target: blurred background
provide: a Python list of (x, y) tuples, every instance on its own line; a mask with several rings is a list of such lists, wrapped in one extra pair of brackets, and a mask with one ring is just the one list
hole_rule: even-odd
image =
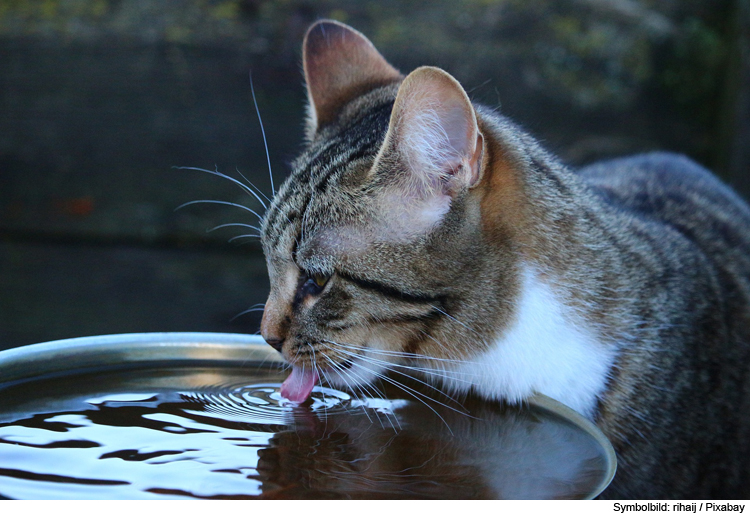
[(0, 0), (0, 349), (54, 339), (109, 333), (157, 331), (221, 331), (257, 333), (261, 311), (237, 315), (265, 299), (269, 285), (259, 244), (250, 238), (230, 239), (249, 230), (229, 227), (207, 232), (222, 223), (253, 223), (253, 216), (240, 208), (216, 204), (193, 205), (174, 211), (184, 203), (199, 199), (235, 202), (263, 212), (259, 204), (232, 183), (214, 175), (172, 167), (191, 166), (249, 178), (268, 194), (270, 186), (263, 139), (250, 92), (249, 71), (253, 78), (277, 186), (287, 174), (289, 163), (300, 149), (305, 98), (301, 72), (301, 42), (307, 26), (319, 18), (336, 18), (364, 32), (393, 64), (404, 72), (424, 64), (442, 67), (457, 77), (475, 100), (496, 107), (529, 130), (562, 159), (575, 167), (602, 158), (660, 149), (685, 153), (713, 170), (745, 197), (750, 197), (750, 0), (433, 0), (429, 1), (193, 0)]

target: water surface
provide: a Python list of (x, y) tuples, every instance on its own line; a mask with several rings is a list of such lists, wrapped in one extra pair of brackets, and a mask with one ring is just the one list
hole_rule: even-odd
[(92, 373), (17, 385), (0, 391), (0, 496), (23, 499), (274, 498), (582, 498), (599, 485), (607, 472), (605, 451), (592, 437), (568, 421), (538, 407), (509, 407), (473, 398), (455, 402), (435, 392), (418, 399), (393, 388), (377, 398), (318, 387), (308, 403), (297, 406), (281, 398), (278, 391), (285, 374), (274, 368), (154, 368)]

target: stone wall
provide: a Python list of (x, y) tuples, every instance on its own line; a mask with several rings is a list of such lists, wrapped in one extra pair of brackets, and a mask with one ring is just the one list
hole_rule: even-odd
[(211, 199), (257, 206), (239, 187), (215, 175), (172, 167), (191, 166), (251, 179), (268, 193), (270, 186), (264, 144), (250, 92), (251, 71), (266, 134), (275, 181), (279, 184), (300, 144), (305, 99), (300, 70), (300, 44), (307, 25), (326, 16), (347, 22), (367, 34), (391, 62), (405, 72), (424, 63), (440, 66), (454, 74), (476, 100), (495, 106), (527, 128), (567, 162), (577, 166), (600, 158), (658, 149), (684, 152), (713, 169), (745, 196), (750, 196), (750, 12), (749, 0), (560, 0), (380, 1), (144, 0), (128, 2), (101, 0), (0, 0), (0, 348), (57, 338), (116, 332), (173, 330), (257, 332), (259, 312), (232, 317), (264, 299), (268, 288), (259, 247), (252, 239), (227, 240), (247, 232), (233, 227), (205, 232), (220, 224), (254, 220), (237, 207), (201, 204), (174, 210), (190, 200)]

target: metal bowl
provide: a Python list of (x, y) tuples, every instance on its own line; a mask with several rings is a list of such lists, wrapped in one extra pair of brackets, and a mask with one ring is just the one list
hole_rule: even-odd
[(472, 397), (454, 399), (407, 376), (394, 377), (394, 385), (357, 393), (317, 386), (310, 401), (298, 406), (283, 399), (277, 391), (286, 373), (279, 355), (258, 336), (205, 333), (148, 333), (77, 338), (0, 351), (0, 495), (10, 498), (452, 498), (594, 498), (606, 488), (615, 474), (616, 458), (609, 441), (594, 425), (564, 405), (539, 395), (523, 406), (509, 406)]

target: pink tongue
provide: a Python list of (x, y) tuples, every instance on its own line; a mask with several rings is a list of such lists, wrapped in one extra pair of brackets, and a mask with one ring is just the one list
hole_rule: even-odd
[(307, 400), (311, 394), (313, 389), (319, 378), (316, 370), (314, 369), (294, 366), (292, 372), (282, 384), (280, 390), (281, 396), (295, 403), (301, 403)]

